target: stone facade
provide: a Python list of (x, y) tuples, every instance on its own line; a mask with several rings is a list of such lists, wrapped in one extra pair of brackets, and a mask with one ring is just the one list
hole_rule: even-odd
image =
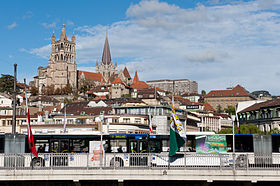
[(180, 95), (181, 95), (184, 93), (198, 93), (198, 84), (196, 81), (192, 81), (187, 79), (181, 79), (179, 80), (157, 80), (147, 81), (147, 85), (148, 84), (153, 87), (157, 87), (166, 91), (173, 92), (173, 83), (174, 85), (174, 90), (175, 94)]
[(72, 41), (68, 41), (65, 30), (65, 26), (64, 24), (61, 32), (60, 39), (56, 41), (55, 35), (53, 32), (51, 46), (51, 53), (49, 61), (49, 65), (46, 67), (38, 67), (38, 76), (34, 77), (34, 81), (36, 88), (38, 88), (40, 94), (43, 93), (46, 88), (52, 86), (56, 90), (57, 88), (62, 89), (68, 84), (75, 89), (77, 88), (77, 70), (75, 50), (75, 37), (73, 33), (72, 37)]

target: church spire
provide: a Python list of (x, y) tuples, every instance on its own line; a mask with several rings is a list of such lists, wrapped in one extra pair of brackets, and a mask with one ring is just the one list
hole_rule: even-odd
[(63, 24), (63, 26), (60, 37), (60, 40), (67, 40), (67, 38), (65, 30), (65, 24)]
[(55, 43), (56, 38), (54, 33), (53, 31), (52, 39), (52, 43)]
[(111, 57), (109, 45), (107, 31), (106, 32), (106, 36), (103, 52), (102, 59), (102, 63), (106, 65), (108, 65), (112, 63), (111, 61)]

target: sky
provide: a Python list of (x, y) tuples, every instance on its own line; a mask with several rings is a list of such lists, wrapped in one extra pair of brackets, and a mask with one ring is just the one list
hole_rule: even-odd
[(134, 0), (74, 1), (65, 0), (31, 1), (12, 0), (1, 3), (0, 20), (0, 37), (1, 41), (0, 48), (0, 74), (13, 74), (13, 64), (18, 63), (18, 80), (22, 82), (25, 77), (30, 82), (36, 74), (39, 66), (47, 67), (50, 54), (51, 38), (53, 31), (58, 39), (64, 23), (69, 40), (74, 32), (76, 39), (76, 60), (78, 69), (95, 72), (96, 61), (100, 62), (107, 29), (113, 63), (117, 62), (119, 70), (127, 67), (132, 77), (137, 70), (140, 80), (179, 79), (186, 79), (198, 81), (199, 91), (221, 90), (239, 84), (251, 92), (258, 90), (267, 90), (273, 95), (280, 95), (280, 40), (280, 0), (254, 0), (244, 1), (222, 0)]

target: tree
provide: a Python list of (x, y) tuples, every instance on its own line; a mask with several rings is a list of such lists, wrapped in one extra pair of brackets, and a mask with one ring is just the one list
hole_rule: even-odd
[(30, 91), (33, 96), (38, 94), (38, 88), (37, 88), (34, 86), (32, 86)]
[[(264, 132), (260, 131), (260, 129), (256, 126), (258, 125), (252, 124), (242, 124), (240, 127), (240, 134), (264, 134)], [(232, 134), (232, 128), (228, 128), (224, 129), (222, 129), (217, 133), (220, 134)], [(235, 129), (235, 134), (238, 134), (239, 132), (237, 126), (235, 125), (234, 131)]]
[(206, 95), (206, 91), (204, 90), (202, 90), (201, 93), (202, 96), (205, 96)]
[(66, 94), (72, 94), (73, 92), (71, 85), (69, 83), (64, 87), (62, 88), (61, 93), (61, 94), (65, 95)]
[(61, 90), (60, 88), (56, 88), (54, 92), (55, 95), (60, 95), (62, 91)]
[[(0, 83), (0, 92), (9, 93), (7, 94), (11, 94), (15, 91), (13, 91), (14, 85), (14, 76), (13, 76), (6, 74), (1, 74)], [(17, 89), (16, 91), (20, 90), (19, 89), (17, 85), (16, 89)]]
[(53, 95), (55, 90), (54, 89), (54, 85), (49, 85), (51, 86), (48, 86), (44, 88), (43, 89), (43, 94), (46, 95)]
[(217, 111), (218, 113), (222, 113), (221, 105), (218, 105), (217, 107)]
[(228, 107), (223, 110), (230, 115), (235, 115), (235, 107), (234, 107), (230, 105), (229, 107), (228, 105)]

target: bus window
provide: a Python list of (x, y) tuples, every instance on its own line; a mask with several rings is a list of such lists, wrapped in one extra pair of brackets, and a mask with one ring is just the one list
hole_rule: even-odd
[(70, 152), (76, 152), (74, 153), (84, 152), (88, 152), (88, 144), (89, 144), (88, 140), (80, 139), (72, 139), (74, 140), (70, 140), (70, 146), (69, 148)]
[(130, 141), (130, 152), (135, 153), (137, 153), (137, 141)]
[(52, 141), (51, 144), (51, 152), (56, 153), (58, 153), (59, 149), (59, 142), (57, 141)]
[(162, 152), (168, 152), (169, 150), (169, 140), (162, 140)]
[(160, 153), (161, 151), (160, 141), (150, 141), (150, 145), (149, 143), (150, 147), (150, 152), (153, 153)]
[(37, 150), (38, 153), (48, 153), (49, 151), (49, 141), (47, 140), (36, 140), (35, 142), (35, 146)]
[(139, 152), (142, 153), (147, 153), (148, 151), (147, 152), (148, 148), (148, 142), (146, 141), (139, 141)]
[(127, 148), (126, 141), (125, 139), (117, 139), (119, 140), (112, 139), (111, 141), (110, 139), (111, 152), (118, 152), (118, 149), (121, 148), (122, 150), (122, 152), (127, 152)]

